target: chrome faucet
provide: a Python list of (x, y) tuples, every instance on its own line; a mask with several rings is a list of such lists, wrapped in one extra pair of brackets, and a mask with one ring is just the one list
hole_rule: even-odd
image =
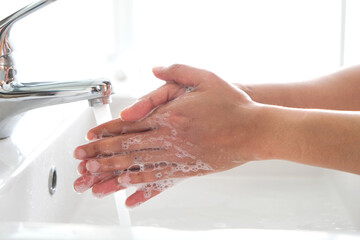
[(31, 4), (23, 8), (4, 19), (0, 21), (0, 139), (9, 137), (12, 133), (17, 123), (21, 118), (24, 113), (31, 109), (58, 104), (71, 102), (88, 99), (90, 106), (109, 103), (111, 101), (112, 87), (110, 81), (103, 79), (84, 80), (69, 82), (45, 82), (23, 83), (19, 82), (16, 77), (17, 73), (12, 53), (14, 49), (9, 40), (10, 30), (14, 23), (20, 19), (49, 4), (57, 0), (42, 0)]

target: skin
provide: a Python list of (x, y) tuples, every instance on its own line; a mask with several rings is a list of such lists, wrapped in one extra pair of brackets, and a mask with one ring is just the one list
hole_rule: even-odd
[(250, 85), (234, 84), (244, 91), (256, 102), (272, 105), (276, 105), (294, 108), (310, 108), (335, 110), (360, 111), (360, 65), (350, 67), (337, 72), (308, 81), (286, 84), (268, 84)]
[[(155, 196), (165, 189), (147, 188), (146, 184), (158, 181), (167, 181), (169, 187), (173, 185), (172, 179), (185, 178), (225, 171), (251, 161), (273, 159), (280, 159), (360, 174), (360, 112), (360, 93), (360, 83), (356, 83), (360, 72), (358, 68), (348, 69), (311, 82), (288, 85), (267, 85), (249, 86), (229, 84), (211, 72), (182, 65), (173, 65), (166, 68), (154, 68), (153, 72), (156, 77), (165, 81), (165, 85), (142, 98), (135, 104), (122, 111), (121, 117), (90, 130), (86, 136), (91, 142), (76, 149), (74, 154), (76, 158), (81, 160), (78, 169), (82, 176), (74, 182), (75, 191), (82, 192), (92, 188), (93, 193), (98, 196), (104, 196), (135, 184), (145, 184), (126, 200), (127, 206), (135, 206)], [(187, 94), (187, 87), (193, 87), (192, 91)], [(334, 109), (323, 110), (314, 108)]]

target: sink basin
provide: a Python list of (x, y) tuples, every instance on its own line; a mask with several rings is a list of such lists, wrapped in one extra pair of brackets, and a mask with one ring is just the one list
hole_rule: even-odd
[[(95, 226), (72, 224), (49, 224), (19, 223), (17, 224), (7, 224), (0, 226), (0, 237), (2, 236), (8, 240), (49, 240), (96, 240), (100, 239), (111, 240), (125, 239), (148, 240), (195, 240), (199, 239), (216, 240), (220, 239), (235, 240), (241, 239), (252, 240), (266, 239), (289, 240), (334, 240), (355, 240), (359, 239), (357, 235), (352, 234), (332, 233), (308, 231), (271, 230), (269, 229), (220, 229), (191, 231), (189, 230), (178, 230), (155, 227), (142, 227), (122, 228), (118, 226)], [(2, 234), (4, 231), (9, 233)]]
[[(227, 236), (231, 233), (237, 236), (247, 236), (246, 239), (262, 239), (266, 236), (276, 236), (280, 239), (296, 239), (304, 233), (310, 239), (353, 239), (360, 237), (360, 176), (281, 161), (252, 162), (227, 172), (186, 180), (140, 206), (130, 211), (133, 228), (125, 228), (119, 223), (114, 196), (97, 199), (89, 192), (82, 194), (75, 193), (72, 187), (73, 182), (78, 176), (76, 169), (78, 161), (73, 158), (73, 151), (76, 146), (86, 143), (84, 136), (88, 130), (96, 125), (92, 110), (87, 106), (87, 102), (79, 102), (35, 110), (28, 113), (21, 122), (12, 138), (0, 141), (0, 174), (1, 178), (0, 201), (0, 239), (29, 239), (15, 237), (63, 231), (65, 236), (58, 239), (86, 239), (86, 232), (93, 231), (113, 233), (114, 237), (122, 234), (123, 239), (181, 239), (176, 237), (185, 236), (202, 237)], [(131, 104), (136, 99), (118, 96), (114, 96), (111, 106), (113, 117), (117, 117), (120, 110)], [(81, 235), (65, 235), (75, 231)], [(158, 238), (152, 237), (154, 233), (159, 233)]]
[[(115, 207), (113, 197), (100, 200), (92, 197), (91, 193), (79, 194), (75, 193), (72, 187), (73, 181), (78, 177), (77, 170), (78, 161), (73, 158), (73, 151), (76, 146), (86, 143), (85, 136), (87, 130), (97, 125), (92, 110), (88, 105), (87, 101), (83, 101), (39, 109), (31, 111), (22, 119), (11, 138), (0, 141), (0, 150), (3, 154), (0, 157), (2, 168), (0, 172), (2, 174), (0, 194), (0, 221), (43, 222), (70, 222), (116, 224), (118, 220), (117, 214), (110, 207), (106, 218), (102, 218), (103, 211), (100, 205), (111, 205)], [(113, 113), (116, 118), (121, 109), (132, 103), (135, 99), (115, 97), (116, 107)], [(88, 216), (82, 216), (74, 213), (82, 210), (81, 206), (92, 206), (94, 212)], [(55, 189), (52, 196), (49, 191), (49, 186)], [(6, 154), (10, 148), (11, 155)], [(51, 170), (55, 168), (56, 174)]]

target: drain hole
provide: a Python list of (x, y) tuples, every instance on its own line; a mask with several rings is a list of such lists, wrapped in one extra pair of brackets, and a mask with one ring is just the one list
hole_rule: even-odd
[(49, 175), (48, 186), (49, 191), (50, 195), (54, 195), (56, 190), (57, 182), (57, 172), (55, 167), (53, 167), (55, 166), (51, 167)]

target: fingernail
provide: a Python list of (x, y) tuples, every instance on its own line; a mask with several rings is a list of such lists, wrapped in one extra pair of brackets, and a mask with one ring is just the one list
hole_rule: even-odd
[(131, 211), (135, 209), (144, 203), (142, 202), (138, 202), (138, 203), (131, 205), (125, 205), (127, 209)]
[(94, 183), (96, 179), (96, 177), (94, 176), (83, 176), (75, 180), (75, 181), (73, 185), (74, 190), (79, 193), (82, 193), (86, 191), (91, 188), (91, 187)]
[(151, 70), (155, 73), (158, 73), (166, 69), (166, 67), (160, 66), (156, 66), (158, 67), (155, 67)]
[(123, 117), (124, 112), (125, 112), (129, 109), (135, 105), (135, 103), (125, 108), (121, 111), (119, 115), (120, 119), (123, 119), (121, 120), (125, 121)]
[(83, 164), (79, 164), (77, 168), (78, 174), (82, 175), (86, 173), (86, 166)]
[(130, 178), (128, 175), (121, 175), (118, 179), (118, 183), (122, 186), (127, 187), (125, 186), (129, 184), (131, 179)]
[(135, 105), (141, 101), (141, 99), (138, 99), (137, 101), (126, 107), (121, 111), (119, 115), (120, 119), (124, 120), (122, 121), (127, 121), (126, 116), (124, 116), (124, 113), (127, 114), (125, 113)]
[(76, 149), (74, 153), (75, 157), (75, 158), (82, 159), (86, 157), (86, 151), (82, 149), (78, 148), (79, 149)]
[(83, 193), (90, 188), (88, 185), (83, 184), (81, 185), (73, 185), (73, 188), (75, 192), (79, 193)]
[(100, 163), (97, 161), (95, 160), (91, 160), (87, 162), (86, 165), (86, 169), (90, 172), (96, 172), (100, 167)]
[(99, 198), (103, 198), (113, 193), (115, 193), (115, 191), (111, 192), (94, 192), (96, 193), (92, 192), (95, 197)]
[(95, 139), (96, 138), (96, 134), (95, 134), (92, 132), (88, 132), (86, 136), (86, 139), (90, 141)]

